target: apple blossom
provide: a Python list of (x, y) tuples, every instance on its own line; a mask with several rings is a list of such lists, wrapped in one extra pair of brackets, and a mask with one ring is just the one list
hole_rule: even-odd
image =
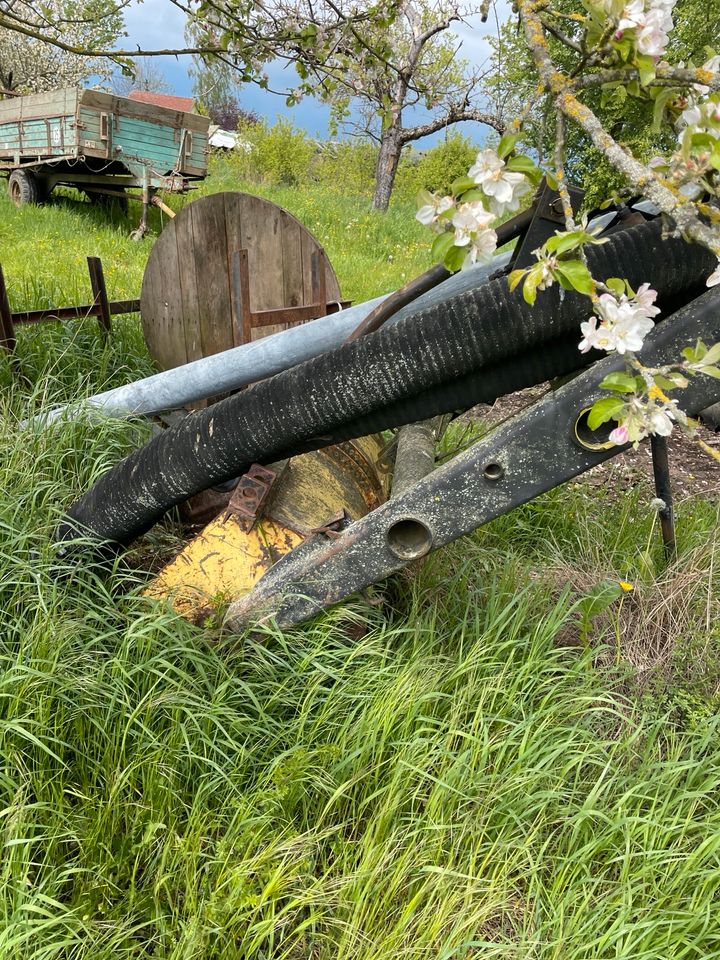
[(443, 213), (451, 209), (455, 204), (454, 198), (448, 196), (443, 197), (433, 197), (431, 201), (425, 204), (419, 208), (416, 214), (416, 219), (425, 226), (432, 226)]
[(618, 427), (611, 431), (609, 435), (609, 440), (615, 445), (620, 446), (629, 442), (629, 432), (627, 426), (621, 423)]
[(492, 259), (497, 249), (497, 235), (495, 231), (491, 229), (482, 229), (474, 234), (471, 240), (466, 258), (463, 262), (461, 269), (466, 269), (478, 262), (485, 264), (489, 263)]
[(598, 318), (592, 315), (587, 321), (583, 322), (580, 326), (583, 337), (578, 347), (581, 352), (586, 353), (592, 348), (610, 352), (614, 350), (616, 340), (614, 330), (611, 326), (602, 324), (598, 326)]
[(455, 245), (459, 247), (466, 246), (471, 243), (473, 235), (479, 231), (487, 229), (495, 219), (494, 214), (486, 209), (481, 201), (473, 201), (460, 206), (452, 219), (452, 223), (455, 228)]
[(506, 170), (506, 163), (493, 149), (485, 149), (478, 153), (475, 163), (470, 167), (468, 174), (488, 197), (491, 210), (498, 216), (507, 211), (513, 212), (518, 209), (520, 200), (532, 190), (525, 176), (521, 173)]

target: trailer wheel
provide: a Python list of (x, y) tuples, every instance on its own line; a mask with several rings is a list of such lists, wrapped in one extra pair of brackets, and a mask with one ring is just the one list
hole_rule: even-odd
[(8, 183), (8, 191), (12, 201), (16, 207), (20, 207), (26, 204), (36, 204), (38, 200), (37, 182), (34, 176), (31, 172), (24, 170), (14, 170), (10, 175)]

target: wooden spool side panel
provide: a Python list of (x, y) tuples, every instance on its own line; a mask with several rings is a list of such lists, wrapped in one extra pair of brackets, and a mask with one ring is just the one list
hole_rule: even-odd
[(199, 322), (193, 322), (192, 317), (198, 318), (200, 310), (198, 286), (198, 277), (194, 253), (192, 225), (192, 212), (190, 210), (190, 225), (183, 224), (181, 229), (173, 231), (176, 243), (179, 270), (178, 275), (182, 299), (185, 343), (188, 362), (204, 357), (201, 329)]
[[(143, 282), (142, 299), (143, 328), (150, 352), (162, 370), (231, 348), (243, 341), (242, 318), (236, 315), (237, 298), (233, 299), (232, 256), (235, 250), (247, 249), (250, 287), (250, 309), (254, 312), (315, 303), (317, 299), (312, 280), (312, 253), (323, 250), (304, 226), (279, 206), (248, 194), (229, 192), (208, 196), (188, 205), (166, 229), (153, 248)], [(326, 300), (340, 299), (339, 283), (326, 257)], [(287, 328), (287, 324), (254, 328), (252, 340)]]
[(204, 198), (200, 206), (190, 205), (192, 232), (192, 245), (197, 283), (197, 312), (195, 316), (187, 304), (186, 323), (195, 323), (199, 325), (203, 357), (229, 349), (234, 345), (230, 279), (228, 268), (225, 205), (224, 193)]
[(167, 369), (187, 363), (188, 359), (185, 345), (186, 309), (183, 303), (181, 287), (179, 282), (180, 268), (174, 232), (166, 231), (155, 244), (162, 244), (161, 250), (154, 249), (147, 266), (143, 279), (141, 298), (141, 311), (143, 315), (143, 326), (150, 353), (162, 369)]

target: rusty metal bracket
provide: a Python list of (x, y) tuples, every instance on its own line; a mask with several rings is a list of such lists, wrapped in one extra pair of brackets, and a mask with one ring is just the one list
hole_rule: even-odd
[(347, 511), (343, 509), (336, 514), (329, 518), (320, 526), (311, 530), (310, 535), (322, 535), (329, 539), (337, 539), (341, 533), (350, 523), (351, 519)]
[[(226, 623), (231, 630), (242, 630), (261, 619), (272, 616), (281, 627), (290, 627), (401, 569), (413, 561), (580, 474), (626, 449), (607, 442), (613, 422), (591, 431), (586, 420), (590, 406), (604, 394), (599, 385), (609, 373), (623, 368), (623, 359), (609, 356), (505, 423), (477, 443), (365, 517), (353, 522), (332, 541), (321, 535), (310, 537), (270, 569), (247, 596), (230, 606)], [(720, 293), (710, 290), (674, 315), (670, 321), (659, 324), (647, 338), (642, 360), (654, 367), (676, 360), (684, 346), (700, 338), (709, 343), (720, 338)], [(709, 377), (696, 375), (678, 399), (687, 414), (692, 415), (720, 400), (720, 385)]]
[(266, 504), (272, 488), (279, 475), (279, 472), (256, 463), (240, 478), (231, 497), (224, 515), (223, 524), (232, 514), (243, 531), (249, 532), (253, 527), (257, 519), (261, 516), (263, 508)]

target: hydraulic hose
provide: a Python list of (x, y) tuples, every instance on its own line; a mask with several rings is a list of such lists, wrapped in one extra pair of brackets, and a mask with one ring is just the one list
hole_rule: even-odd
[[(82, 533), (105, 543), (126, 544), (150, 528), (168, 509), (200, 491), (243, 473), (254, 462), (267, 462), (383, 426), (396, 426), (484, 401), (583, 366), (588, 359), (577, 352), (578, 322), (588, 314), (587, 298), (555, 289), (543, 293), (533, 308), (525, 303), (518, 288), (511, 294), (505, 278), (490, 281), (422, 309), (391, 326), (291, 368), (205, 410), (195, 412), (108, 471), (68, 512), (56, 535), (62, 541)], [(651, 279), (662, 301), (698, 293), (715, 262), (711, 253), (678, 239), (663, 240), (659, 221), (631, 228), (588, 250), (588, 263), (596, 278), (624, 276), (634, 288)]]

